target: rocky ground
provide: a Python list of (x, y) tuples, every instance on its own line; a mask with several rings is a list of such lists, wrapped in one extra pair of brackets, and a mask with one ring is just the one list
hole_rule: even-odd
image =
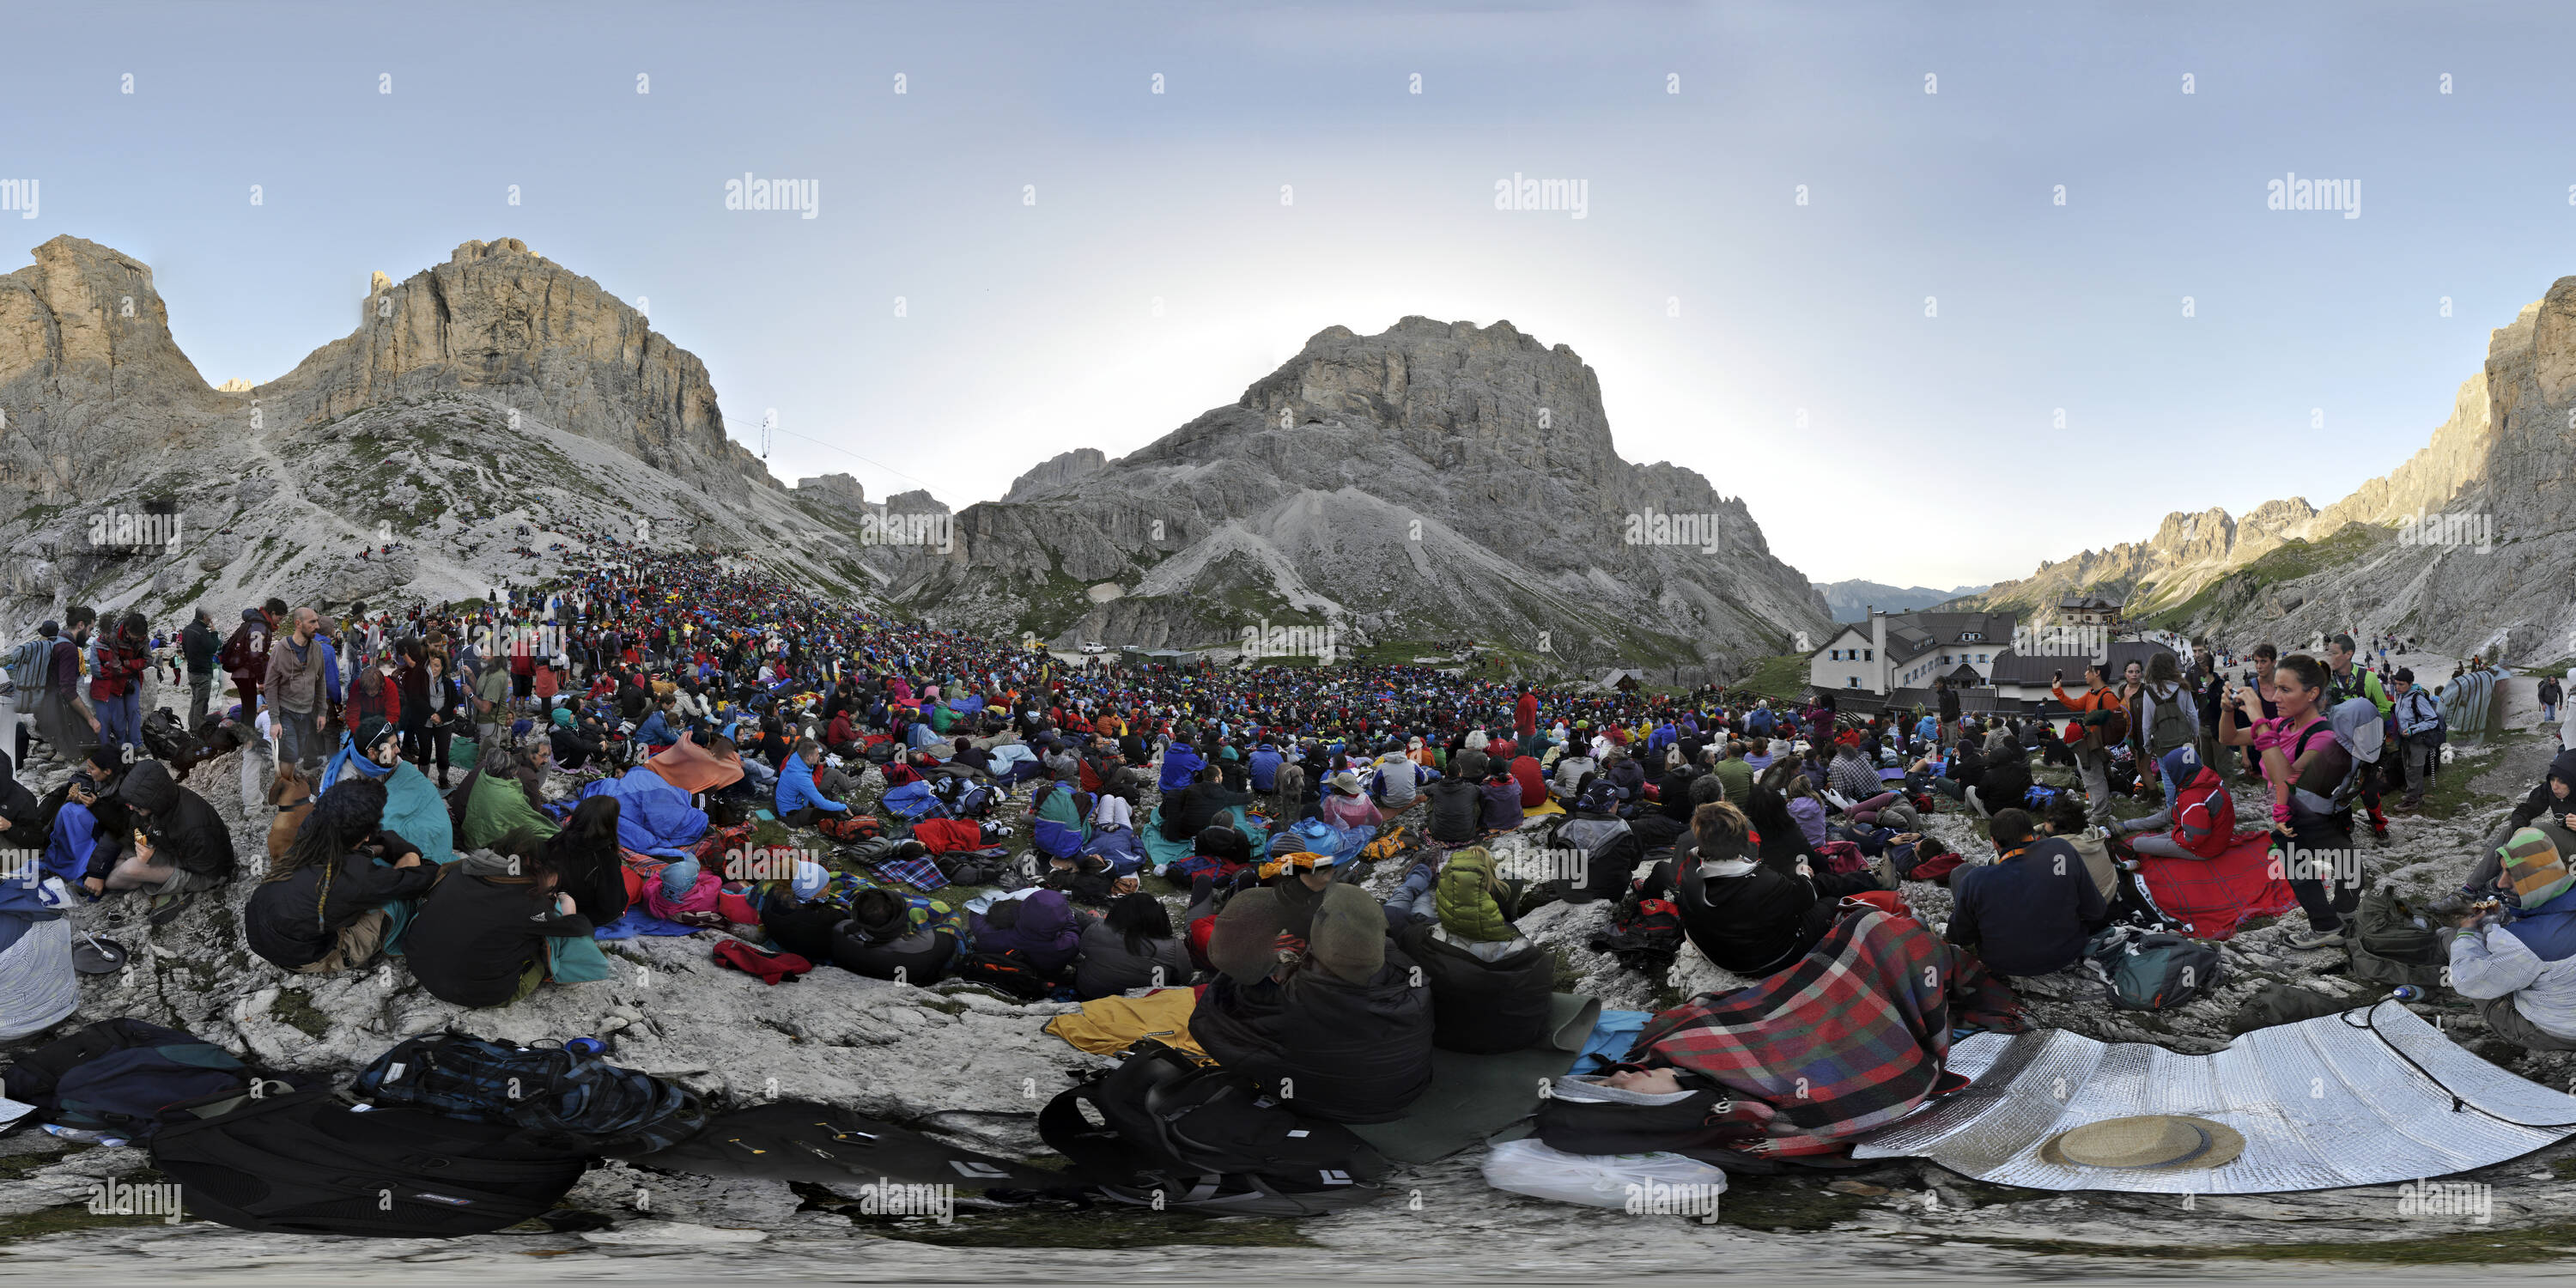
[[(544, 1272), (565, 1277), (1067, 1279), (1138, 1273), (1173, 1279), (1584, 1277), (1705, 1273), (1950, 1277), (1967, 1257), (1986, 1275), (2033, 1279), (2074, 1273), (2305, 1274), (2352, 1262), (2543, 1269), (2576, 1244), (2576, 1143), (2457, 1178), (2494, 1186), (2491, 1221), (2399, 1216), (2395, 1187), (2193, 1201), (2105, 1193), (2055, 1194), (1982, 1185), (1917, 1161), (1893, 1161), (1831, 1180), (1738, 1180), (1716, 1225), (1559, 1205), (1497, 1192), (1481, 1182), (1475, 1155), (1398, 1173), (1396, 1200), (1326, 1219), (1207, 1219), (1124, 1210), (962, 1208), (953, 1225), (856, 1216), (848, 1194), (821, 1187), (668, 1175), (618, 1162), (595, 1170), (566, 1204), (584, 1216), (453, 1242), (260, 1237), (210, 1223), (90, 1215), (83, 1202), (97, 1180), (151, 1180), (141, 1150), (73, 1147), (25, 1132), (0, 1140), (0, 1276), (265, 1280), (432, 1279)], [(1060, 1005), (1023, 1006), (956, 986), (923, 991), (827, 969), (772, 989), (709, 962), (707, 935), (617, 944), (615, 980), (545, 990), (516, 1007), (466, 1013), (421, 994), (398, 965), (327, 980), (285, 976), (240, 946), (239, 883), (164, 928), (113, 919), (113, 905), (79, 913), (81, 924), (139, 949), (128, 972), (85, 982), (83, 1019), (125, 1014), (181, 1025), (272, 1065), (345, 1074), (406, 1036), (452, 1026), (499, 1038), (605, 1036), (619, 1059), (737, 1103), (781, 1095), (839, 1102), (1002, 1153), (1035, 1155), (1035, 1109), (1095, 1060), (1038, 1031)], [(2230, 979), (2212, 995), (2172, 1013), (2115, 1015), (2073, 974), (2026, 982), (2036, 1019), (2099, 1037), (2205, 1052), (2223, 1045), (2237, 1004), (2264, 978), (2286, 979), (2360, 1000), (2378, 990), (2341, 978), (2337, 953), (2289, 951), (2282, 940), (2304, 922), (2295, 912), (2229, 942)], [(2512, 732), (2454, 761), (2426, 813), (2400, 817), (2368, 856), (2402, 888), (2427, 893), (2455, 884), (2492, 821), (2537, 778), (2555, 740)], [(1559, 950), (1578, 984), (1614, 1007), (1648, 1009), (1729, 980), (1687, 956), (1668, 981), (1646, 981), (1581, 946), (1608, 909), (1559, 905), (1530, 915), (1524, 928)], [(188, 782), (225, 813), (245, 854), (258, 852), (267, 819), (246, 806), (237, 758), (199, 766)], [(2465, 1005), (2439, 1001), (2427, 1007), (2478, 1054), (2562, 1088), (2576, 1066), (2481, 1040)], [(1929, 829), (1971, 855), (1983, 846), (1965, 815), (1938, 814)], [(1945, 890), (1911, 883), (1903, 893), (1929, 922), (1947, 914)], [(2516, 682), (2514, 729), (2533, 724), (2529, 683)], [(1400, 874), (1381, 870), (1369, 882), (1381, 894)]]

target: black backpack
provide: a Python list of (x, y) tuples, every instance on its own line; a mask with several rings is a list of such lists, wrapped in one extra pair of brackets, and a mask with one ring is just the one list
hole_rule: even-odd
[(0, 1077), (6, 1096), (36, 1106), (37, 1111), (18, 1120), (23, 1125), (40, 1121), (108, 1136), (139, 1140), (149, 1138), (170, 1121), (186, 1117), (190, 1107), (277, 1087), (290, 1090), (302, 1082), (251, 1069), (225, 1050), (185, 1032), (122, 1017), (92, 1025), (29, 1052)]
[[(1107, 1074), (1058, 1094), (1041, 1113), (1038, 1127), (1045, 1143), (1072, 1161), (1078, 1174), (1112, 1200), (1156, 1208), (1243, 1215), (1307, 1216), (1343, 1210), (1378, 1199), (1389, 1162), (1346, 1126), (1296, 1114), (1229, 1070), (1200, 1064), (1149, 1039)], [(1083, 1111), (1087, 1104), (1101, 1121), (1095, 1125)]]
[(1644, 897), (1633, 888), (1620, 902), (1606, 933), (1596, 934), (1587, 945), (1594, 951), (1611, 954), (1622, 967), (1643, 973), (1651, 979), (1660, 979), (1671, 970), (1686, 936), (1678, 907), (1668, 899)]
[(651, 1075), (611, 1064), (598, 1056), (554, 1047), (520, 1047), (449, 1032), (410, 1039), (386, 1052), (359, 1074), (351, 1092), (382, 1104), (417, 1106), (450, 1115), (522, 1129), (529, 1140), (561, 1150), (596, 1156), (633, 1156), (652, 1152), (690, 1137), (705, 1125), (708, 1110), (694, 1092)]
[(493, 1232), (550, 1211), (575, 1186), (588, 1166), (584, 1156), (529, 1143), (515, 1127), (471, 1121), (408, 1106), (363, 1110), (319, 1088), (238, 1101), (228, 1112), (167, 1127), (151, 1142), (153, 1166), (183, 1190), (188, 1214), (254, 1232), (385, 1237), (452, 1237)]
[(976, 951), (959, 954), (949, 967), (949, 975), (957, 980), (981, 984), (1024, 1001), (1046, 1000), (1056, 988), (1048, 976), (1037, 969), (1023, 952), (1013, 947), (995, 951)]

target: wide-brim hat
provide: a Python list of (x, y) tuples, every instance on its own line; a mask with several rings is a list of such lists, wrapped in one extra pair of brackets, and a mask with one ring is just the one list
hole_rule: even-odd
[(2182, 1171), (2214, 1169), (2241, 1156), (2246, 1142), (2240, 1132), (2214, 1120), (2187, 1115), (2148, 1114), (2106, 1119), (2060, 1132), (2040, 1144), (2041, 1159), (2058, 1165), (2124, 1170)]

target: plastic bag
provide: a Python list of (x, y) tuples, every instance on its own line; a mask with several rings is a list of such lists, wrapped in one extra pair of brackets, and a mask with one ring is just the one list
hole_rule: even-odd
[(1716, 1166), (1670, 1152), (1592, 1156), (1562, 1152), (1533, 1139), (1519, 1139), (1496, 1144), (1482, 1166), (1484, 1179), (1495, 1188), (1561, 1202), (1626, 1210), (1641, 1196), (1668, 1194), (1678, 1187), (1699, 1187), (1679, 1192), (1713, 1197), (1726, 1189), (1726, 1173)]

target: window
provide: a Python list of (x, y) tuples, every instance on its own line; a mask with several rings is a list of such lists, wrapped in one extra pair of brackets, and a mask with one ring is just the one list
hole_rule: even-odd
[(1939, 660), (1940, 664), (1945, 666), (1949, 665), (1951, 660), (1950, 655), (1941, 655)]
[(1848, 677), (1848, 687), (1856, 689), (1860, 687), (1860, 679), (1856, 676)]
[(1874, 649), (1862, 649), (1863, 660), (1874, 660)]
[(1982, 642), (1983, 637), (1981, 632), (1965, 632), (1960, 636), (1961, 642)]
[(1989, 662), (1989, 655), (1985, 653), (1980, 653), (1975, 656), (1978, 663), (1984, 664)]

